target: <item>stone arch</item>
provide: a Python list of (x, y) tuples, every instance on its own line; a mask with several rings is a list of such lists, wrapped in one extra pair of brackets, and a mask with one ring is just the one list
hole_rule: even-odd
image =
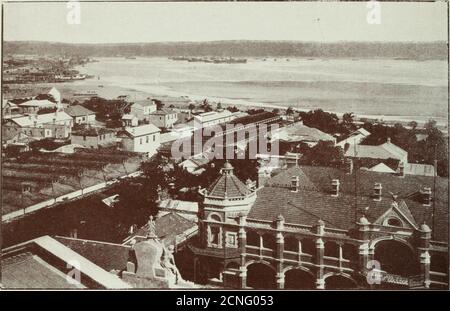
[(392, 240), (403, 244), (407, 246), (413, 253), (414, 251), (414, 249), (412, 245), (407, 241), (403, 239), (393, 236), (386, 236), (388, 237), (383, 237), (377, 238), (371, 241), (369, 245), (370, 250), (374, 250), (377, 243), (384, 241), (388, 241)]
[(248, 266), (249, 266), (253, 264), (258, 263), (266, 265), (271, 268), (274, 272), (276, 272), (276, 268), (272, 266), (273, 265), (269, 262), (265, 260), (251, 260), (247, 262), (246, 262), (244, 266), (247, 270)]
[(420, 273), (420, 268), (419, 261), (413, 248), (409, 243), (401, 239), (389, 238), (379, 238), (372, 245), (374, 251), (374, 255), (373, 259), (379, 262), (381, 270), (386, 272), (386, 273), (403, 276), (408, 276), (415, 275)]
[(225, 270), (232, 269), (238, 269), (240, 268), (240, 264), (239, 263), (235, 261), (232, 261), (228, 263), (227, 264), (225, 268)]
[(276, 269), (271, 265), (267, 262), (263, 261), (251, 261), (246, 264), (247, 274), (247, 286), (256, 289), (277, 289), (276, 282)]
[(222, 222), (222, 216), (220, 214), (213, 212), (208, 215), (208, 220), (218, 222)]
[(331, 272), (324, 275), (325, 289), (353, 289), (357, 287), (357, 283), (349, 274), (343, 273), (339, 273)]
[(315, 275), (309, 270), (307, 268), (291, 266), (286, 268), (283, 270), (284, 278), (284, 289), (315, 289), (315, 285), (316, 279)]

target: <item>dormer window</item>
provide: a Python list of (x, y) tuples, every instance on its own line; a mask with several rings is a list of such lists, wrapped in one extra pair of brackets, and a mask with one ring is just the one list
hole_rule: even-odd
[(393, 217), (386, 220), (388, 221), (386, 222), (388, 226), (397, 227), (401, 227), (403, 226), (402, 222), (398, 219)]

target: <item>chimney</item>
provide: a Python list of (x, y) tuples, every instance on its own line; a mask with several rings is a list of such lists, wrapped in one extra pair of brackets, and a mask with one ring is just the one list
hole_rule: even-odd
[(400, 162), (398, 168), (398, 176), (403, 177), (405, 176), (404, 163), (402, 162)]
[(337, 196), (339, 195), (339, 191), (340, 183), (339, 179), (333, 179), (331, 184), (332, 188), (332, 196), (338, 197)]
[(299, 176), (292, 176), (291, 181), (291, 187), (290, 187), (292, 192), (298, 192), (299, 188)]
[(381, 201), (382, 190), (382, 186), (381, 183), (376, 183), (374, 184), (373, 193), (374, 201)]
[(352, 174), (353, 172), (353, 160), (349, 158), (345, 159), (345, 172), (348, 174)]
[(424, 206), (429, 206), (431, 205), (432, 197), (432, 192), (430, 187), (424, 187), (422, 191), (421, 191), (423, 203)]

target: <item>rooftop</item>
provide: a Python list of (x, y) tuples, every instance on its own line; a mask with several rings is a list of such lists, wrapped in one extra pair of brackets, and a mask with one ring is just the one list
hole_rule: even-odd
[(72, 120), (72, 117), (65, 112), (57, 112), (53, 113), (44, 114), (36, 115), (31, 115), (14, 118), (13, 118), (9, 120), (17, 124), (22, 127), (30, 127), (34, 125), (34, 121), (37, 125), (44, 124), (52, 123), (53, 121), (58, 122), (63, 121), (67, 121)]
[(389, 141), (385, 143), (377, 146), (369, 145), (355, 145), (351, 147), (346, 151), (345, 156), (350, 157), (366, 158), (387, 159), (391, 158), (394, 159), (401, 159), (407, 156), (407, 152)]
[(73, 105), (75, 106), (70, 106), (67, 108), (65, 110), (66, 113), (73, 117), (83, 116), (92, 115), (96, 113), (80, 105)]
[(159, 128), (152, 124), (146, 124), (144, 125), (143, 125), (135, 127), (131, 127), (125, 128), (125, 131), (126, 135), (133, 137), (137, 137), (155, 133), (162, 131)]
[(83, 128), (75, 130), (72, 132), (72, 136), (89, 136), (96, 137), (100, 135), (111, 133), (112, 133), (116, 132), (110, 129), (99, 127), (86, 127), (84, 128)]
[(163, 115), (174, 114), (178, 113), (174, 110), (169, 108), (162, 108), (150, 114), (155, 115)]
[(146, 100), (139, 100), (134, 102), (133, 105), (138, 105), (142, 107), (151, 106), (156, 106), (156, 105), (153, 100), (148, 99)]
[(232, 166), (229, 162), (225, 162), (224, 166), (221, 170), (221, 176), (214, 181), (207, 190), (206, 196), (211, 197), (227, 198), (238, 197), (242, 197), (250, 194), (251, 190), (241, 181), (234, 175)]
[[(431, 214), (433, 209), (423, 205), (421, 190), (425, 187), (431, 187), (436, 211), (435, 218), (435, 239), (441, 241), (448, 241), (448, 179), (436, 177), (436, 187), (434, 188), (434, 177), (407, 175), (403, 177), (390, 174), (373, 172), (365, 170), (355, 170), (353, 174), (347, 174), (343, 171), (335, 168), (306, 166), (288, 168), (269, 180), (268, 185), (258, 191), (256, 200), (248, 216), (250, 218), (272, 221), (281, 213), (289, 223), (313, 226), (319, 218), (325, 221), (326, 225), (338, 229), (348, 230), (355, 227), (355, 222), (364, 212), (369, 222), (374, 222), (390, 208), (393, 202), (393, 195), (395, 195), (400, 209), (409, 210), (415, 224), (427, 223), (432, 228)], [(372, 199), (374, 183), (380, 183), (382, 187), (382, 198), (379, 202)], [(338, 179), (340, 183), (338, 196), (331, 196), (332, 179)], [(299, 177), (299, 192), (292, 192), (289, 187), (293, 177)]]
[(287, 126), (280, 129), (279, 139), (286, 141), (310, 141), (314, 142), (323, 141), (335, 141), (334, 137), (315, 128), (310, 127), (303, 125), (300, 121), (291, 125)]

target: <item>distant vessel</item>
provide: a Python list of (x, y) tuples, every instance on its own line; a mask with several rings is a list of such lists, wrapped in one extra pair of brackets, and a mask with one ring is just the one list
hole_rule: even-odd
[(136, 59), (136, 57), (130, 56), (126, 57), (124, 58), (126, 59)]
[(218, 64), (221, 63), (246, 63), (247, 59), (240, 58), (236, 58), (228, 57), (229, 58), (223, 57), (187, 57), (181, 56), (183, 57), (170, 57), (169, 59), (177, 61), (199, 62)]

